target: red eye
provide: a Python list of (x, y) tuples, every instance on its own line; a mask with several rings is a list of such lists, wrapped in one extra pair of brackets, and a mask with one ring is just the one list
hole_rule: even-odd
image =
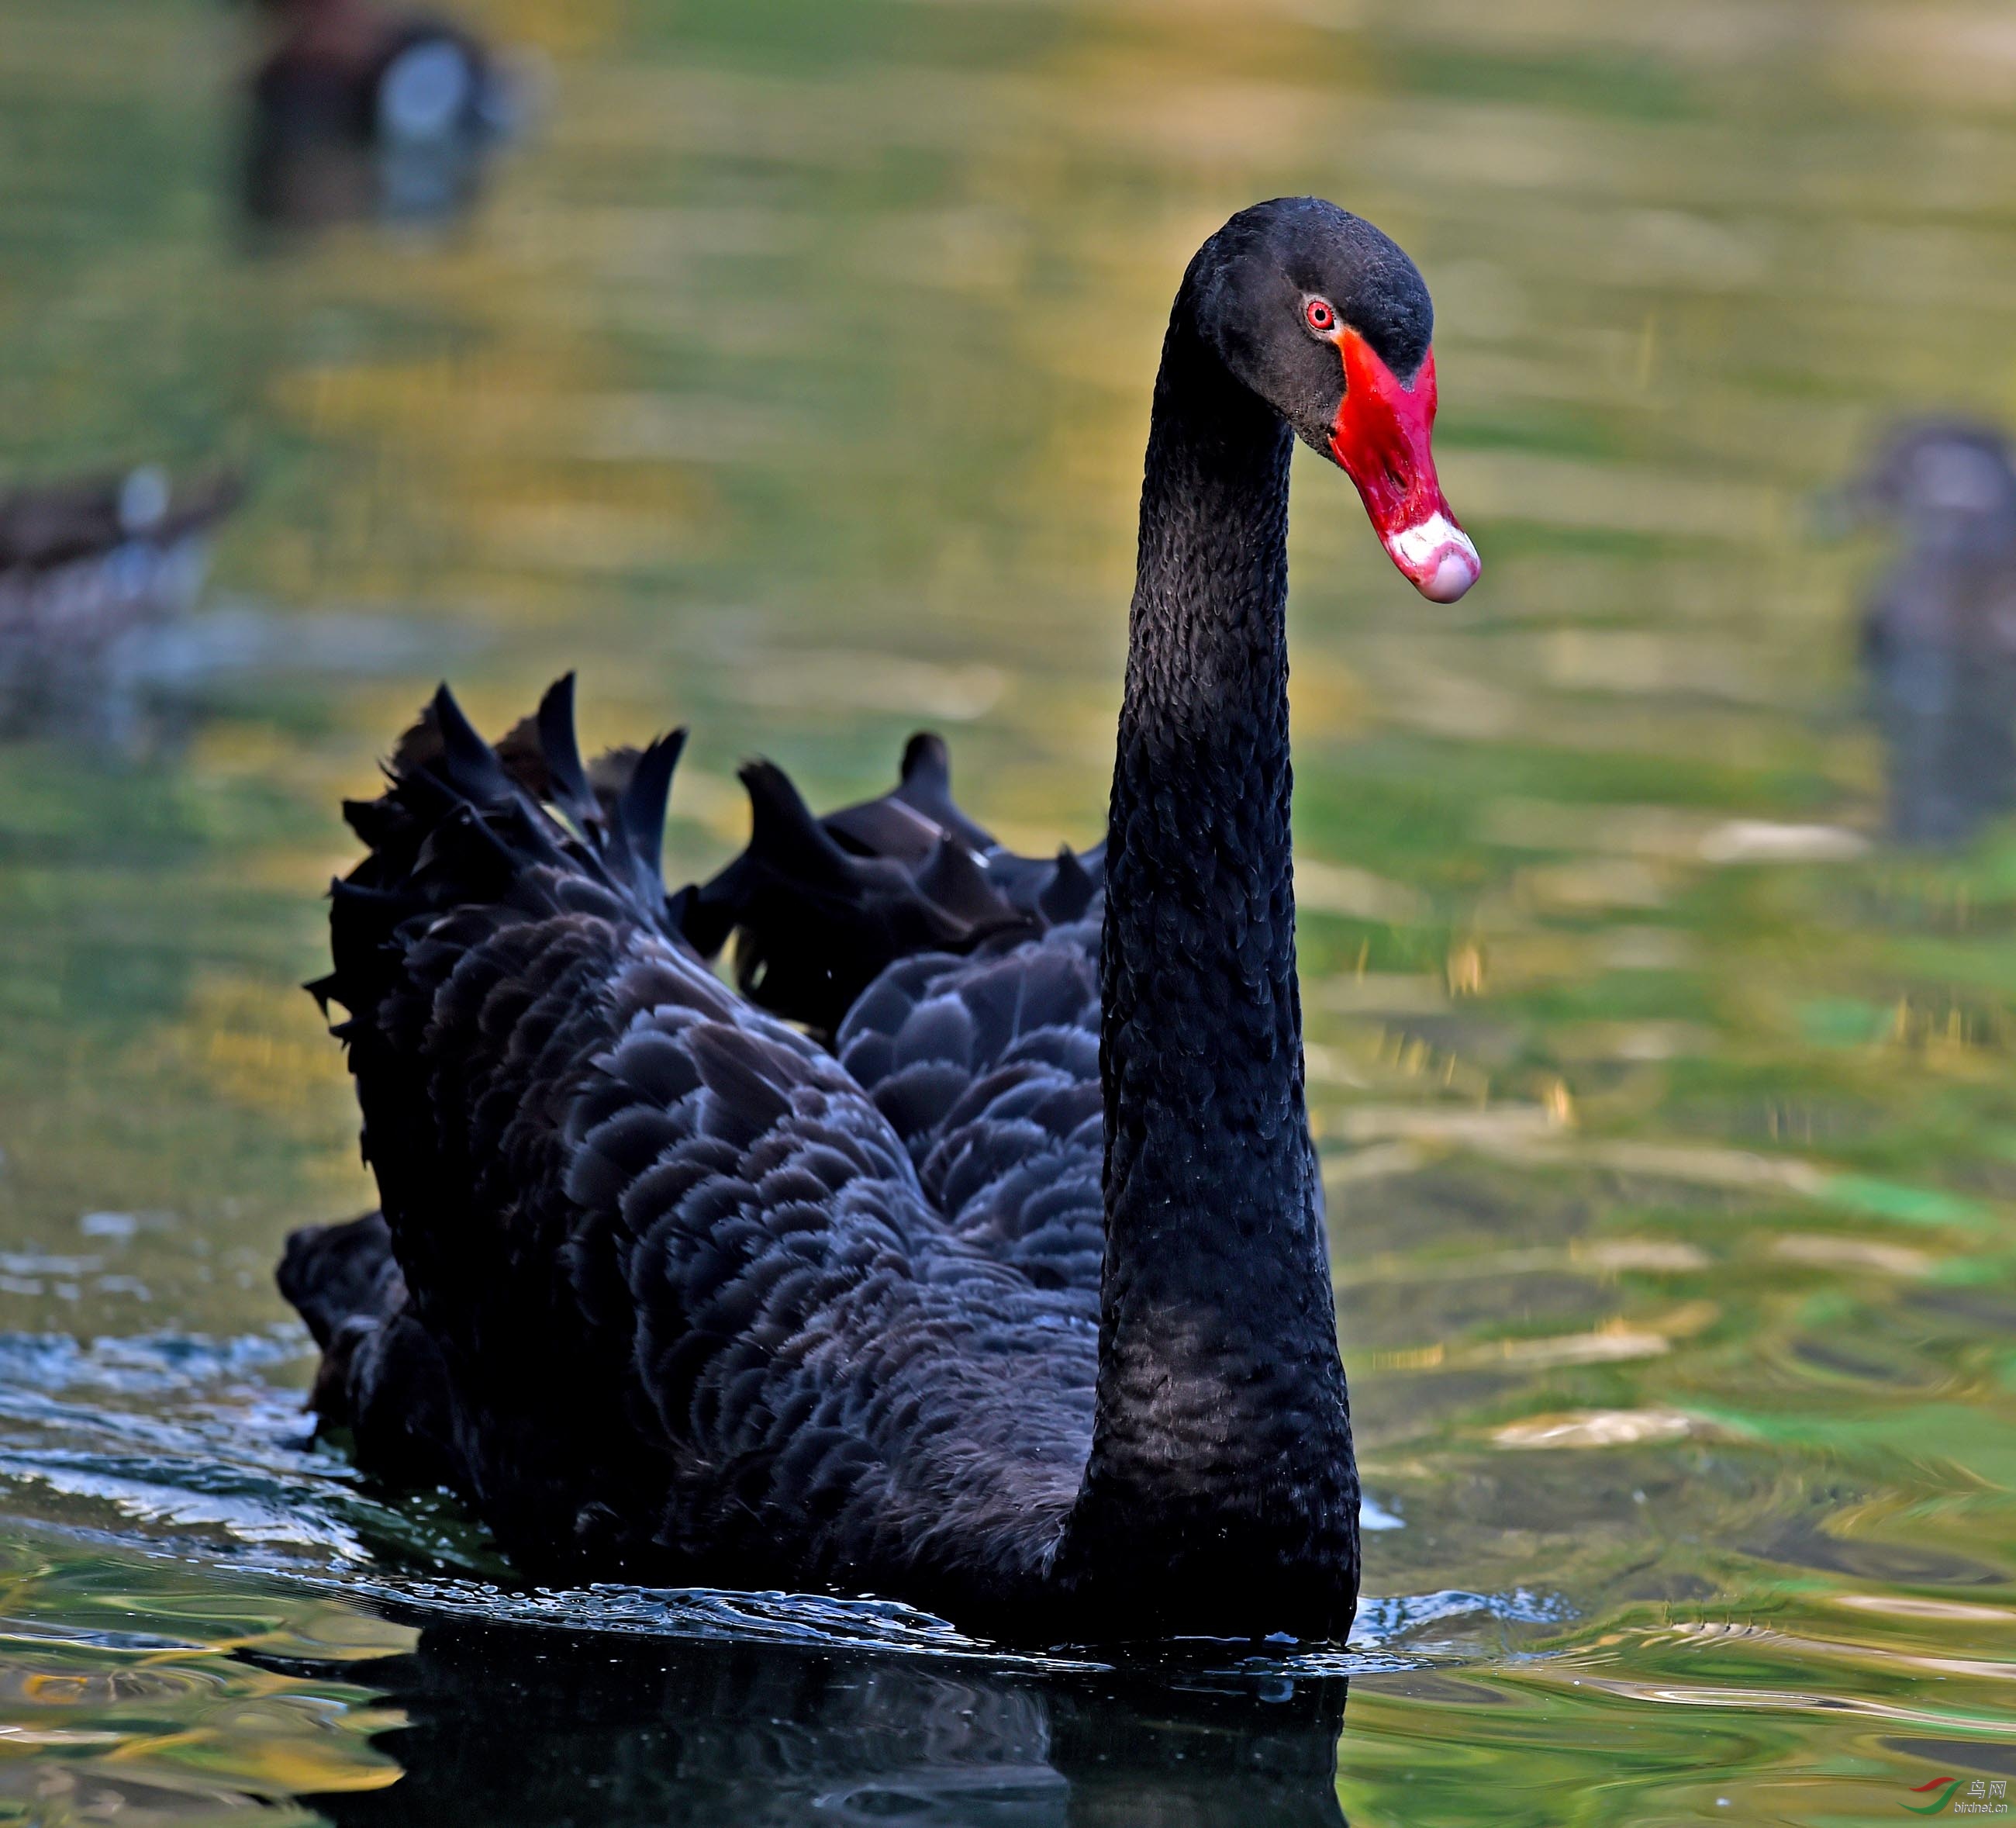
[(1327, 334), (1336, 326), (1336, 318), (1332, 306), (1325, 300), (1319, 297), (1309, 299), (1305, 306), (1305, 319), (1309, 327), (1318, 333)]

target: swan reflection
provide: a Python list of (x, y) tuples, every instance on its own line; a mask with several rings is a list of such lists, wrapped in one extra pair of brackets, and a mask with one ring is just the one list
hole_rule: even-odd
[(343, 1828), (508, 1820), (520, 1828), (576, 1824), (798, 1824), (1105, 1825), (1140, 1828), (1343, 1828), (1334, 1775), (1347, 1686), (1343, 1678), (1172, 1671), (1049, 1671), (755, 1643), (652, 1641), (457, 1624), (429, 1628), (412, 1657), (373, 1671), (413, 1725), (378, 1742), (405, 1767), (405, 1779), (383, 1791), (317, 1801)]

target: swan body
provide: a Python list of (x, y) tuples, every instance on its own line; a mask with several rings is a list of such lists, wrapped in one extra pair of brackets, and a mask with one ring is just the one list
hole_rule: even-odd
[[(384, 796), (347, 809), (369, 854), (333, 894), (332, 974), (313, 988), (340, 1004), (383, 1216), (292, 1238), (281, 1282), (325, 1346), (316, 1404), (383, 1469), (457, 1486), (527, 1574), (874, 1592), (1018, 1637), (1345, 1635), (1356, 1603), (1359, 1498), (1315, 1159), (1304, 1111), (1291, 865), (1284, 618), (1288, 454), (1299, 434), (1350, 472), (1394, 561), (1425, 593), (1445, 600), (1476, 571), (1433, 475), (1431, 308), (1418, 273), (1393, 243), (1334, 205), (1295, 198), (1242, 211), (1201, 250), (1177, 294), (1154, 397), (1109, 835), (1103, 853), (1013, 859), (956, 809), (941, 748), (919, 738), (891, 795), (816, 820), (775, 770), (753, 770), (751, 849), (711, 883), (665, 895), (658, 835), (682, 735), (585, 766), (573, 737), (571, 680), (494, 748), (442, 691), (394, 758)], [(743, 991), (729, 989), (704, 961), (733, 935)]]

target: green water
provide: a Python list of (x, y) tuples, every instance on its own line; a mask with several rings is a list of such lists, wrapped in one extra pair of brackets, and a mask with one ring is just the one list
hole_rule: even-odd
[[(1859, 712), (1852, 628), (1873, 548), (1816, 546), (1809, 507), (1892, 411), (1931, 404), (2016, 412), (2016, 38), (1989, 7), (1781, 0), (1627, 9), (1587, 0), (492, 0), (481, 16), (545, 61), (543, 122), (464, 228), (253, 252), (229, 215), (235, 14), (203, 0), (0, 0), (0, 474), (140, 460), (245, 464), (257, 492), (219, 544), (213, 598), (301, 629), (336, 614), (398, 636), (376, 671), (268, 668), (208, 681), (193, 737), (153, 759), (106, 764), (49, 744), (0, 754), (0, 1823), (311, 1820), (682, 1821), (1312, 1821), (1334, 1783), (1352, 1823), (1869, 1823), (2016, 1771), (2016, 827), (1941, 859), (1885, 849), (1878, 741)], [(340, 1060), (295, 983), (319, 969), (322, 887), (347, 856), (336, 811), (441, 669), (492, 730), (572, 665), (596, 734), (693, 724), (670, 842), (675, 867), (711, 868), (739, 839), (738, 759), (771, 753), (823, 799), (879, 788), (916, 723), (945, 728), (971, 809), (1027, 849), (1096, 835), (1109, 761), (1148, 387), (1172, 283), (1201, 236), (1253, 198), (1307, 189), (1371, 215), (1415, 254), (1438, 299), (1443, 481), (1486, 558), (1485, 583), (1453, 611), (1421, 605), (1384, 563), (1340, 478), (1298, 459), (1292, 611), (1305, 1001), (1365, 1482), (1378, 1506), (1358, 1656), (1273, 1671), (1089, 1671), (989, 1663), (913, 1620), (734, 1602), (517, 1595), (450, 1512), (393, 1502), (296, 1442), (309, 1361), (268, 1275), (284, 1229), (368, 1202)]]

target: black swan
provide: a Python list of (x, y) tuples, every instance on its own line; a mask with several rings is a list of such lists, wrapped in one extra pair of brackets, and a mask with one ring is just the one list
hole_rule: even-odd
[(1904, 842), (1931, 845), (1963, 841), (1983, 821), (2016, 805), (2016, 467), (2007, 437), (1994, 427), (1962, 420), (1913, 420), (1893, 427), (1841, 500), (1851, 518), (1895, 528), (1904, 543), (1899, 560), (1875, 585), (1866, 604), (1862, 630), (1863, 660), (1888, 753), (1890, 829)]
[(257, 0), (270, 38), (250, 78), (245, 157), (245, 207), (256, 222), (306, 228), (372, 215), (423, 220), (446, 215), (473, 200), (487, 155), (517, 129), (525, 107), (521, 82), (477, 36), (430, 13), (386, 11), (368, 0)]
[[(1007, 858), (952, 804), (941, 754), (925, 737), (893, 795), (818, 821), (773, 770), (755, 769), (751, 853), (706, 887), (664, 896), (659, 834), (682, 734), (585, 769), (574, 743), (570, 680), (494, 749), (442, 691), (394, 756), (383, 797), (346, 809), (369, 855), (333, 892), (333, 974), (311, 988), (339, 1003), (383, 1216), (295, 1235), (280, 1279), (326, 1350), (315, 1403), (388, 1476), (452, 1483), (527, 1574), (876, 1592), (1003, 1634), (1078, 1639), (1190, 1634), (1341, 1639), (1356, 1605), (1359, 1496), (1315, 1159), (1305, 1117), (1290, 850), (1285, 535), (1293, 436), (1346, 469), (1395, 563), (1431, 598), (1453, 601), (1479, 569), (1435, 478), (1431, 301), (1415, 267), (1384, 234), (1330, 203), (1295, 198), (1243, 211), (1204, 244), (1177, 294), (1153, 400), (1124, 705), (1103, 860)], [(731, 992), (700, 957), (736, 928), (757, 936), (757, 990), (832, 1046)], [(830, 979), (865, 983), (835, 1020)]]

